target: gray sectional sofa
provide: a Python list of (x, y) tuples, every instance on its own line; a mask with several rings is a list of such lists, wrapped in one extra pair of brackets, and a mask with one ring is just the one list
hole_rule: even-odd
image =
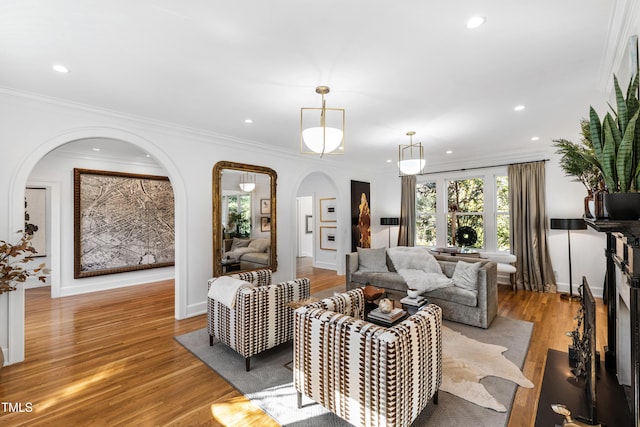
[[(487, 329), (497, 314), (497, 270), (496, 263), (478, 258), (442, 255), (434, 255), (444, 274), (448, 277), (453, 277), (458, 261), (481, 264), (478, 270), (477, 287), (475, 291), (456, 286), (452, 286), (436, 289), (422, 294), (430, 301), (441, 307), (443, 312), (443, 318), (453, 321)], [(388, 297), (397, 300), (405, 297), (408, 287), (406, 282), (397, 272), (387, 253), (386, 260), (387, 272), (359, 271), (358, 252), (353, 252), (346, 255), (346, 286), (348, 290), (364, 286), (368, 284), (385, 289)]]

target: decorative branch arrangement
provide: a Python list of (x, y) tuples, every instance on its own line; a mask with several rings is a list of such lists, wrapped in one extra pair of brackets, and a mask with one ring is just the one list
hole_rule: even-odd
[(14, 244), (0, 240), (0, 294), (16, 290), (16, 284), (19, 282), (24, 282), (30, 277), (37, 277), (40, 281), (44, 283), (48, 272), (45, 268), (45, 263), (41, 263), (36, 269), (29, 269), (24, 266), (35, 258), (32, 257), (37, 253), (31, 244), (32, 234), (27, 234), (21, 230), (17, 232), (22, 233), (21, 238)]

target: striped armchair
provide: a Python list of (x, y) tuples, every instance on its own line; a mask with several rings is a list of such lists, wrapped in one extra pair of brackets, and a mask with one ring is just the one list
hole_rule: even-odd
[(435, 305), (430, 305), (391, 328), (378, 326), (363, 320), (364, 312), (364, 295), (361, 287), (295, 310), (294, 351), (294, 383), (298, 396), (298, 408), (302, 403), (302, 394), (319, 403), (343, 419), (357, 426), (409, 426), (432, 399), (437, 403), (437, 395), (442, 379), (442, 336), (441, 332), (442, 318), (441, 309)]
[[(253, 283), (254, 287), (241, 288), (236, 296), (235, 307), (232, 309), (212, 298), (208, 298), (208, 330), (212, 346), (214, 337), (230, 347), (244, 357), (246, 370), (250, 371), (250, 357), (270, 348), (291, 340), (293, 336), (293, 309), (287, 306), (287, 302), (310, 298), (310, 281), (306, 277), (277, 284), (271, 284), (271, 269), (259, 270), (234, 274), (232, 277)], [(209, 288), (214, 279), (210, 279), (208, 284)]]

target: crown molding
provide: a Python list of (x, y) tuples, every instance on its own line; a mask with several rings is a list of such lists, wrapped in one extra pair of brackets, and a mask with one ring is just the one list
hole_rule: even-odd
[(631, 36), (640, 32), (640, 0), (616, 0), (610, 22), (605, 49), (603, 62), (601, 68), (598, 89), (606, 93), (611, 93), (613, 86), (612, 75), (619, 70), (625, 54), (628, 41)]
[(229, 148), (237, 148), (239, 143), (250, 149), (273, 154), (277, 152), (277, 156), (299, 160), (296, 154), (279, 147), (270, 145), (257, 141), (240, 138), (203, 129), (190, 127), (174, 123), (121, 112), (91, 105), (20, 90), (0, 86), (0, 94), (47, 104), (69, 109), (105, 116), (118, 120), (124, 120), (146, 128), (150, 128), (156, 133), (173, 136), (178, 135), (182, 136), (187, 135), (194, 141), (205, 144), (210, 145), (214, 139), (216, 145), (222, 145)]

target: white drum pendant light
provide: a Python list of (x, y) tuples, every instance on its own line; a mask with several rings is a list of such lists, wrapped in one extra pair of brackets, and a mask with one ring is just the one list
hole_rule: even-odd
[(410, 144), (406, 145), (400, 144), (399, 147), (398, 164), (400, 177), (401, 176), (421, 174), (425, 166), (426, 162), (424, 158), (424, 151), (421, 143), (413, 143), (412, 138), (415, 133), (413, 130), (406, 133), (410, 138)]
[(326, 107), (324, 95), (330, 92), (329, 86), (317, 86), (316, 93), (322, 95), (322, 108), (301, 108), (301, 152), (305, 154), (320, 154), (320, 158), (325, 154), (343, 154), (344, 150), (344, 125), (345, 109), (329, 108)]

